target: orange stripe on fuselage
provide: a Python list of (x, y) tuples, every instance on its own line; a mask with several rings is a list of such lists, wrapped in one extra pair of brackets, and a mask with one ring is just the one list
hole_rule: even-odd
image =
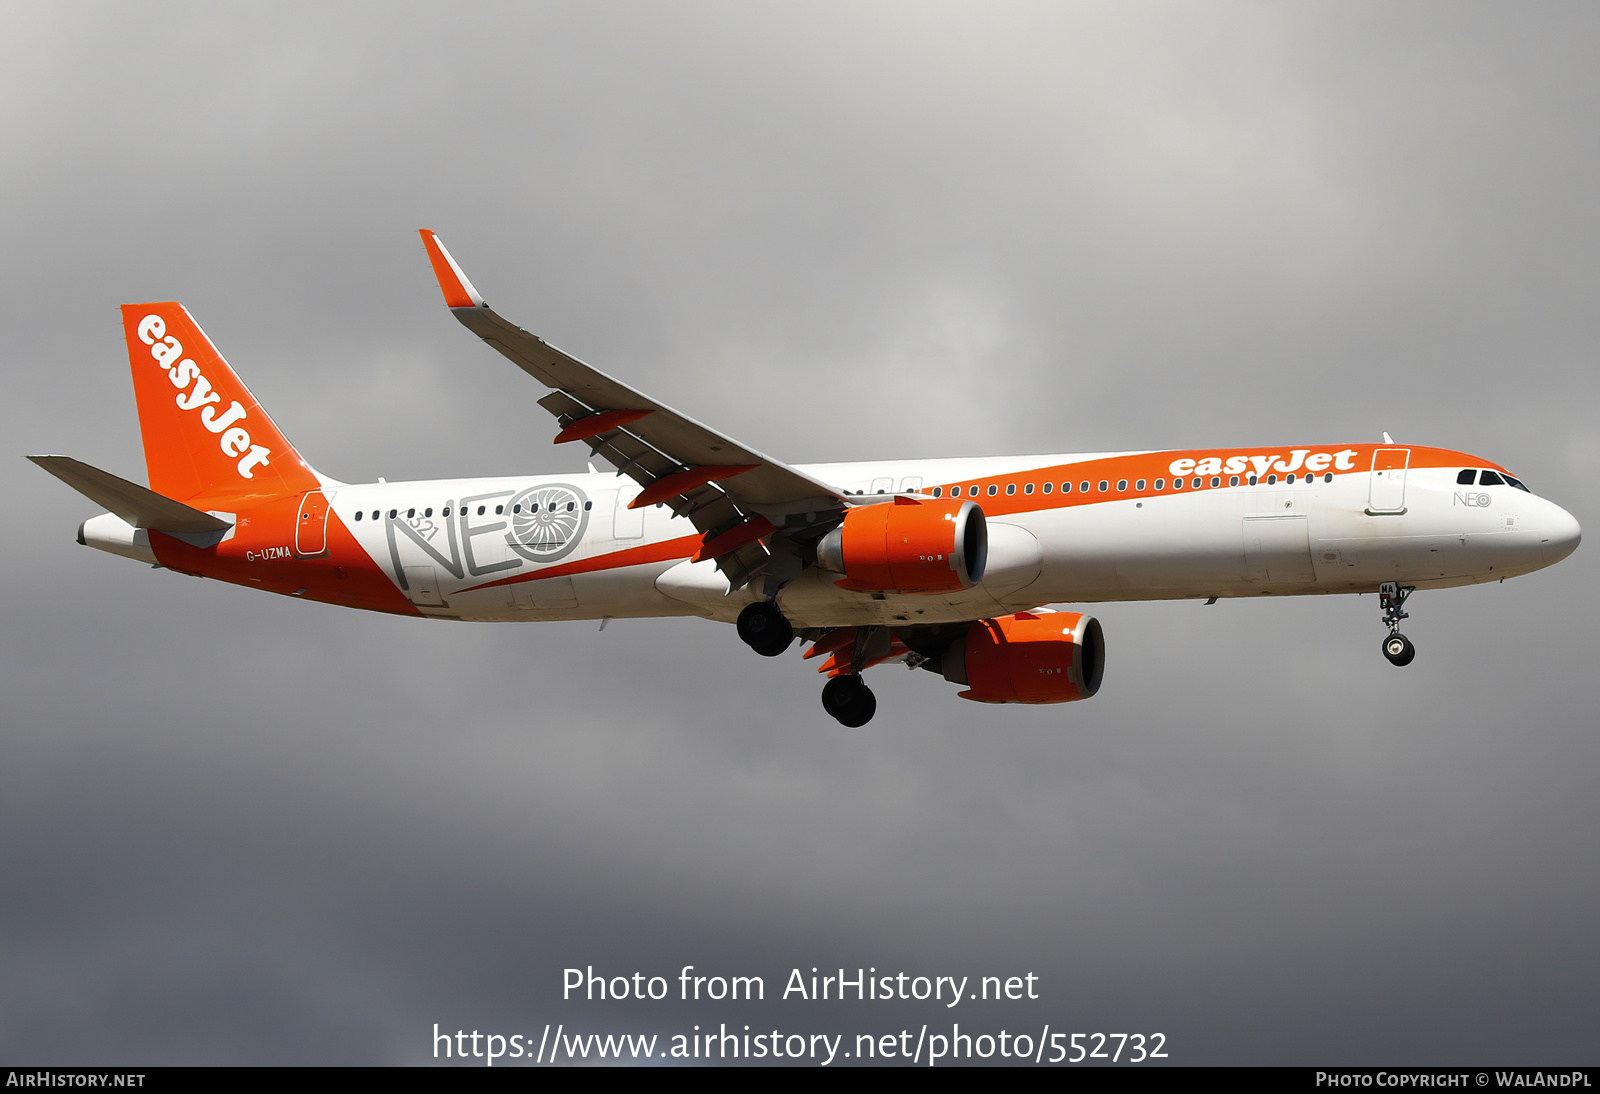
[(697, 534), (627, 549), (571, 563), (547, 567), (534, 572), (512, 576), (473, 587), (464, 591), (474, 591), (525, 582), (615, 569), (664, 561), (687, 559), (696, 552), (701, 543), (700, 535)]
[(210, 548), (198, 548), (162, 532), (150, 532), (151, 547), (160, 563), (169, 569), (311, 600), (395, 614), (422, 615), (358, 543), (335, 512), (328, 511), (324, 553), (310, 558), (295, 554), (295, 532), (301, 505), (300, 496), (266, 500), (238, 513), (233, 537)]
[[(1245, 459), (1236, 489), (1249, 489), (1247, 476), (1257, 471), (1248, 458), (1272, 456), (1272, 463), (1290, 463), (1296, 451), (1309, 455), (1351, 452), (1346, 470), (1331, 465), (1317, 472), (1318, 479), (1327, 472), (1339, 476), (1369, 474), (1374, 450), (1406, 448), (1411, 452), (1410, 469), (1473, 467), (1505, 471), (1500, 465), (1465, 453), (1419, 446), (1367, 444), (1339, 446), (1181, 450), (1123, 455), (1048, 466), (1001, 475), (955, 480), (922, 488), (922, 494), (940, 490), (940, 497), (954, 497), (953, 488), (961, 488), (960, 497), (976, 501), (988, 518), (1115, 501), (1174, 496), (1230, 487), (1231, 472), (1216, 471), (1220, 486), (1211, 488), (1212, 471), (1199, 475), (1190, 469), (1183, 474), (1184, 489), (1173, 490), (1171, 465), (1180, 460), (1204, 461), (1215, 458), (1224, 469), (1230, 460)], [(1303, 460), (1292, 472), (1266, 471), (1278, 475), (1280, 488), (1287, 473), (1296, 473), (1298, 485), (1306, 472)], [(1071, 492), (1060, 493), (1061, 483), (1071, 481)], [(1152, 486), (1158, 478), (1166, 483), (1159, 492)], [(1043, 494), (1042, 485), (1052, 483), (1052, 493)], [(1191, 486), (1196, 477), (1202, 478), (1202, 487)], [(1091, 485), (1088, 493), (1080, 489), (1086, 480)], [(1146, 482), (1145, 490), (1136, 489), (1140, 479)], [(1024, 493), (1029, 483), (1035, 488), (1032, 494)], [(1014, 495), (1005, 493), (1008, 486), (1016, 487)], [(1108, 483), (1105, 492), (1098, 489), (1101, 481)], [(1127, 483), (1125, 489), (1117, 490), (1118, 481)]]

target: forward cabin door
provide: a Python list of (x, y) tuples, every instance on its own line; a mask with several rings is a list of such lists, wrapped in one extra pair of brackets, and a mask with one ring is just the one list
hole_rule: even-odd
[(329, 507), (327, 499), (319, 489), (308, 493), (302, 499), (297, 514), (295, 537), (295, 549), (297, 554), (303, 556), (317, 556), (326, 553), (326, 529)]
[(1409, 460), (1409, 448), (1379, 448), (1374, 451), (1370, 478), (1368, 514), (1399, 514), (1405, 511), (1405, 490), (1407, 469)]

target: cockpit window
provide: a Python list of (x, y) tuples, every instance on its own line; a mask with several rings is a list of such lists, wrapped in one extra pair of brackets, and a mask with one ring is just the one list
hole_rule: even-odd
[(1490, 486), (1505, 485), (1504, 480), (1495, 472), (1488, 470), (1482, 470), (1480, 474), (1479, 486)]
[(1476, 469), (1466, 469), (1459, 472), (1457, 480), (1457, 483), (1463, 485), (1470, 485), (1474, 484), (1476, 476)]
[(1517, 489), (1531, 493), (1527, 487), (1519, 480), (1506, 473), (1504, 477), (1507, 483)]

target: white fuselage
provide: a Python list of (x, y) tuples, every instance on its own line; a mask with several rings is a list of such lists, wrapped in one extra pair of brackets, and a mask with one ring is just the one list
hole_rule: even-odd
[[(1462, 488), (1455, 468), (1414, 466), (1374, 513), (1375, 473), (1360, 467), (1286, 482), (1182, 488), (1151, 478), (1141, 490), (1060, 490), (1072, 467), (1144, 454), (1116, 453), (814, 465), (801, 470), (857, 495), (947, 491), (951, 483), (986, 484), (975, 499), (988, 513), (989, 561), (983, 580), (971, 590), (940, 595), (861, 594), (836, 587), (841, 575), (812, 566), (783, 588), (776, 603), (796, 627), (954, 622), (1067, 602), (1370, 592), (1387, 580), (1429, 589), (1501, 580), (1555, 563), (1576, 547), (1577, 523), (1556, 504), (1511, 486)], [(330, 507), (377, 566), (393, 578), (420, 612), (433, 617), (500, 621), (686, 615), (730, 621), (759, 593), (751, 587), (732, 592), (712, 561), (690, 562), (701, 534), (663, 505), (628, 509), (640, 487), (612, 473), (326, 486)]]

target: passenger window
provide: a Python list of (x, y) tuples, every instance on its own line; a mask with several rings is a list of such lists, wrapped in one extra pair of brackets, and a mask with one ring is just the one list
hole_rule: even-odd
[(1174, 478), (1172, 485), (1173, 490), (1182, 490), (1185, 482), (1179, 478)]
[(1274, 474), (1267, 476), (1267, 483), (1270, 485), (1275, 485), (1277, 481), (1277, 476)]
[(1240, 481), (1239, 476), (1230, 476), (1229, 486), (1235, 487), (1239, 485)]
[(1034, 492), (1034, 484), (1029, 483), (1024, 486), (1024, 493), (1031, 496)]
[(1109, 484), (1107, 480), (1101, 480), (1099, 483), (1098, 488), (1100, 492), (1107, 492)]
[(1146, 480), (1140, 479), (1136, 485), (1136, 490), (1142, 492), (1146, 490)]
[(481, 516), (485, 514), (486, 507), (482, 505), (477, 507), (477, 515)]
[(1287, 484), (1292, 484), (1296, 482), (1296, 475), (1293, 473), (1291, 473), (1286, 476), (1286, 480), (1285, 480)]
[(1073, 487), (1071, 481), (1063, 482), (1061, 486), (1061, 491), (1063, 494), (1070, 493)]
[(1202, 487), (1203, 481), (1201, 477), (1196, 477), (1192, 480), (1191, 487), (1197, 489)]
[(1007, 495), (1014, 495), (1016, 492), (1016, 486), (1013, 482), (1007, 485), (1006, 490)]
[(1154, 483), (1154, 489), (1159, 492), (1165, 488), (1165, 480), (1159, 477)]
[(1127, 480), (1118, 480), (1117, 487), (1118, 492), (1125, 492), (1127, 488)]
[(433, 514), (432, 507), (429, 507), (424, 510), (424, 516), (431, 518)]
[(447, 506), (443, 508), (441, 515), (446, 518), (451, 517), (451, 507)]
[(1474, 485), (1476, 477), (1476, 469), (1464, 469), (1458, 473), (1457, 483), (1464, 485)]
[(586, 501), (584, 504), (584, 510), (589, 512), (592, 508), (592, 501)]
[(989, 496), (994, 496), (997, 494), (998, 488), (996, 484), (989, 484), (987, 491)]
[(1480, 472), (1479, 485), (1484, 486), (1490, 486), (1505, 485), (1504, 480), (1495, 472), (1488, 470), (1483, 470)]
[(361, 511), (357, 511), (355, 515), (355, 520), (360, 522), (363, 518), (363, 514)]
[(566, 505), (566, 510), (570, 512), (575, 510), (575, 502), (568, 502)]
[(522, 510), (521, 503), (513, 505), (513, 514), (520, 514)]
[(1084, 481), (1079, 484), (1080, 491), (1086, 493), (1090, 491), (1091, 485), (1088, 481)]
[(938, 498), (942, 496), (942, 487), (935, 487), (932, 492), (934, 497)]
[(497, 504), (495, 507), (495, 515), (503, 515), (504, 511), (504, 507), (503, 504)]
[(407, 512), (407, 519), (414, 519), (417, 511), (413, 508), (409, 508)]
[(388, 514), (390, 519), (395, 519), (397, 516), (397, 510), (391, 509)]
[(1253, 474), (1248, 477), (1247, 483), (1252, 486), (1257, 485), (1258, 480), (1256, 475)]
[(1042, 493), (1048, 494), (1052, 493), (1053, 483), (1047, 482), (1042, 485)]
[(1219, 476), (1213, 476), (1210, 480), (1210, 486), (1213, 488), (1220, 486), (1221, 480)]

